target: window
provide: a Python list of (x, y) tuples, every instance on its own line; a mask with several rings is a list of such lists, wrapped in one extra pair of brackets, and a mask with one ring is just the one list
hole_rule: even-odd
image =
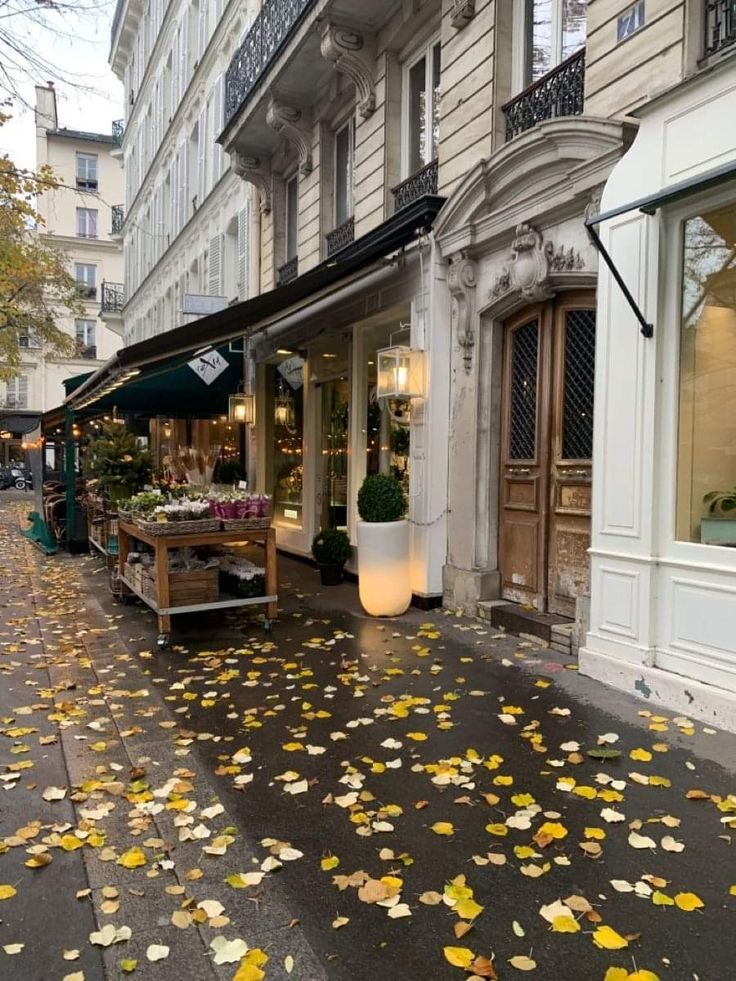
[(98, 190), (98, 160), (97, 155), (81, 153), (76, 153), (76, 186), (81, 189), (85, 190), (94, 191)]
[(676, 536), (679, 541), (736, 545), (736, 207), (735, 203), (691, 217), (684, 224), (682, 264)]
[(411, 176), (438, 157), (440, 108), (441, 44), (436, 42), (416, 61), (408, 69), (405, 80), (406, 95), (405, 100), (406, 139), (405, 160), (405, 177)]
[(97, 238), (98, 217), (98, 213), (97, 209), (80, 208), (76, 208), (77, 222), (77, 233), (78, 237), (89, 238)]
[(586, 0), (524, 0), (524, 23), (522, 32), (525, 42), (523, 87), (538, 80), (585, 45), (586, 37)]
[(285, 225), (285, 258), (287, 262), (298, 255), (298, 174), (286, 182)]
[(344, 224), (353, 214), (354, 160), (355, 128), (352, 119), (335, 134), (334, 193), (335, 227)]
[(96, 265), (92, 264), (75, 263), (75, 276), (81, 296), (85, 299), (94, 299), (96, 296)]
[(75, 322), (75, 336), (78, 353), (81, 357), (95, 359), (96, 357), (96, 335), (95, 337), (96, 324), (94, 320), (78, 319)]
[(269, 410), (273, 412), (273, 437), (272, 470), (274, 517), (277, 524), (297, 528), (302, 526), (303, 502), (303, 466), (304, 392), (303, 388), (305, 363), (297, 354), (285, 358), (279, 365), (267, 367), (268, 402)]
[(23, 409), (28, 407), (28, 376), (21, 374), (10, 380), (5, 383), (5, 389), (4, 404), (5, 408), (10, 408)]

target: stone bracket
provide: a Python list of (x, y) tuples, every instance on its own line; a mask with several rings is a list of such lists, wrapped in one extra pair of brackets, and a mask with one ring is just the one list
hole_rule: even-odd
[(312, 139), (311, 128), (306, 124), (302, 110), (287, 105), (278, 101), (272, 97), (268, 106), (266, 114), (266, 120), (269, 126), (293, 145), (298, 154), (300, 175), (305, 176), (312, 172)]
[(452, 260), (448, 270), (448, 286), (451, 297), (451, 319), (459, 344), (462, 349), (465, 373), (469, 374), (472, 366), (473, 350), (475, 343), (475, 332), (473, 323), (476, 279), (476, 265), (464, 252)]
[(451, 15), (451, 24), (458, 30), (463, 29), (475, 15), (475, 0), (453, 0)]
[(321, 43), (321, 52), (324, 59), (333, 63), (336, 69), (349, 77), (356, 87), (358, 112), (362, 118), (367, 118), (374, 112), (376, 104), (374, 70), (374, 52), (372, 43), (367, 44), (363, 35), (328, 23), (323, 31)]
[(254, 185), (259, 193), (260, 199), (260, 206), (262, 214), (269, 214), (272, 208), (272, 172), (270, 166), (262, 162), (261, 158), (254, 156), (246, 156), (234, 151), (231, 155), (232, 168), (235, 174), (245, 181)]

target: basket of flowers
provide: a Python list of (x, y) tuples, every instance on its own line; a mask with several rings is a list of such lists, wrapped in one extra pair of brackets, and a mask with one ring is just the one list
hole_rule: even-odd
[(134, 523), (144, 531), (154, 536), (192, 534), (219, 531), (221, 526), (220, 519), (212, 515), (209, 502), (198, 500), (182, 500), (156, 505), (150, 517), (144, 518), (136, 514)]
[(221, 519), (224, 530), (230, 531), (269, 529), (271, 522), (271, 499), (268, 495), (254, 494), (248, 494), (244, 492), (233, 492), (210, 496), (209, 503), (212, 513)]

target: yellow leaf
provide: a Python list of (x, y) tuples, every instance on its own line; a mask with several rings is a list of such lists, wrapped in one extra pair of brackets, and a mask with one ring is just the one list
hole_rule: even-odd
[(652, 754), (648, 751), (642, 748), (638, 748), (631, 751), (629, 755), (632, 760), (644, 762), (649, 762), (652, 758)]
[(74, 835), (68, 834), (70, 835), (65, 835), (61, 838), (60, 845), (62, 849), (69, 852), (83, 847), (83, 842)]
[(628, 975), (628, 981), (660, 981), (659, 977), (651, 971), (645, 970), (637, 970), (635, 973)]
[(535, 803), (535, 799), (530, 793), (524, 793), (520, 794), (516, 794), (511, 797), (511, 801), (516, 807), (525, 808)]
[(6, 900), (11, 898), (16, 895), (16, 889), (10, 885), (0, 884), (0, 900)]
[(131, 973), (136, 969), (138, 962), (136, 959), (124, 959), (120, 961), (120, 966), (121, 970), (127, 973)]
[(696, 894), (689, 892), (685, 893), (678, 893), (673, 900), (679, 909), (690, 912), (704, 907), (704, 903)]
[(602, 949), (613, 950), (622, 949), (628, 947), (628, 941), (609, 926), (604, 925), (597, 928), (592, 935), (595, 945)]
[(454, 833), (454, 825), (450, 822), (435, 822), (431, 827), (431, 829), (435, 834), (443, 836), (452, 836)]
[(537, 851), (529, 846), (524, 846), (518, 845), (514, 847), (514, 853), (517, 858), (521, 860), (525, 860), (537, 856)]
[(336, 856), (332, 855), (323, 858), (320, 863), (322, 871), (329, 871), (339, 866), (341, 860)]
[(499, 823), (493, 823), (486, 825), (485, 830), (490, 834), (498, 836), (506, 836), (508, 833), (508, 828), (505, 824)]
[(410, 732), (406, 733), (407, 737), (415, 741), (424, 741), (428, 738), (426, 733), (422, 732)]
[(602, 829), (597, 828), (593, 827), (586, 827), (584, 830), (585, 837), (589, 839), (602, 840), (606, 838), (606, 832)]
[(451, 965), (462, 968), (469, 968), (475, 958), (475, 954), (467, 948), (448, 946), (444, 946), (444, 955), (446, 959)]
[(293, 752), (301, 750), (304, 750), (304, 745), (299, 742), (287, 742), (289, 743), (283, 744), (282, 748), (284, 751)]
[(625, 968), (615, 967), (610, 967), (607, 971), (603, 981), (628, 981), (629, 976), (628, 972)]
[(121, 855), (116, 863), (128, 869), (144, 866), (148, 863), (144, 852), (139, 847), (133, 847)]
[(736, 896), (736, 885), (732, 885), (729, 889), (729, 895), (734, 896)]
[(576, 933), (580, 931), (580, 924), (573, 917), (561, 915), (553, 918), (552, 925), (552, 929), (554, 932), (565, 933)]
[(497, 775), (499, 776), (494, 777), (493, 782), (495, 786), (512, 786), (514, 781), (512, 776)]
[(539, 834), (548, 836), (554, 839), (561, 839), (567, 836), (568, 832), (566, 828), (562, 824), (553, 822), (545, 822), (539, 829)]
[(670, 906), (674, 905), (674, 900), (659, 890), (656, 890), (652, 895), (652, 904), (659, 906)]
[(483, 911), (484, 907), (479, 904), (472, 898), (465, 898), (458, 901), (453, 910), (463, 919), (470, 920), (475, 919)]

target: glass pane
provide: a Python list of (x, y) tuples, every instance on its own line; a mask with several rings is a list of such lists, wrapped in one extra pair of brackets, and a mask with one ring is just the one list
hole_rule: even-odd
[(684, 225), (682, 308), (680, 335), (679, 418), (676, 533), (678, 540), (736, 545), (736, 203), (690, 218)]
[(336, 226), (342, 225), (349, 218), (352, 211), (352, 187), (353, 181), (352, 172), (351, 134), (352, 126), (346, 126), (336, 134), (335, 143), (335, 222)]
[(286, 206), (286, 260), (292, 259), (297, 255), (298, 245), (298, 179), (294, 178), (287, 183)]
[(533, 82), (544, 76), (553, 66), (555, 59), (552, 50), (552, 0), (531, 0), (530, 6), (531, 24), (531, 76), (529, 81)]
[(441, 44), (437, 43), (434, 48), (432, 54), (432, 122), (431, 145), (431, 154), (427, 162), (437, 159), (439, 154), (440, 114), (440, 88), (441, 66)]
[(585, 45), (586, 37), (586, 0), (563, 0), (562, 13), (562, 60), (566, 59)]
[(294, 356), (282, 362), (275, 368), (271, 379), (273, 400), (273, 472), (274, 515), (277, 524), (295, 527), (302, 527), (303, 488), (303, 475), (302, 452), (304, 413), (303, 371), (304, 363), (300, 357)]
[(428, 162), (426, 139), (427, 108), (426, 103), (426, 58), (423, 58), (411, 68), (409, 75), (409, 156), (408, 167), (410, 175), (421, 169)]
[(408, 321), (411, 313), (407, 309), (405, 317), (399, 315), (392, 321), (365, 329), (364, 351), (367, 403), (362, 422), (366, 433), (366, 474), (391, 474), (401, 481), (405, 491), (409, 495), (410, 459), (410, 421), (411, 403), (392, 399), (378, 399), (378, 351), (391, 345), (404, 322)]
[(512, 460), (534, 460), (536, 456), (537, 375), (538, 349), (538, 322), (534, 320), (516, 329), (512, 335), (511, 374), (511, 384), (509, 414), (509, 438), (508, 457)]
[(592, 459), (595, 349), (595, 310), (579, 310), (566, 313), (562, 455), (564, 459), (588, 460)]

